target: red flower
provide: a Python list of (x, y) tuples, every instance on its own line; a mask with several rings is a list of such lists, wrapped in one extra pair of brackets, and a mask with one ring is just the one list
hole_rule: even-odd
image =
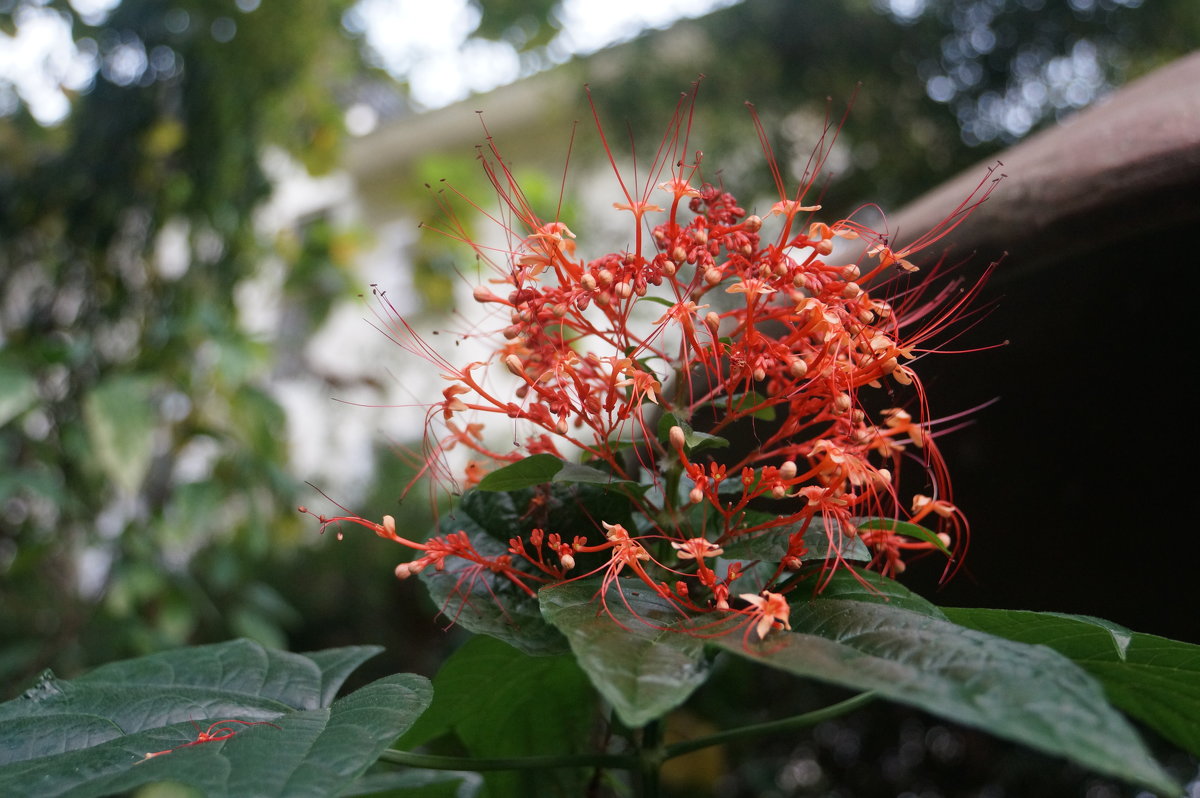
[[(629, 574), (688, 611), (726, 609), (734, 571), (721, 583), (706, 560), (739, 540), (784, 535), (787, 551), (773, 577), (742, 596), (762, 638), (775, 625), (787, 626), (787, 603), (773, 588), (803, 561), (805, 532), (824, 528), (831, 551), (826, 567), (842, 566), (841, 547), (858, 537), (875, 552), (874, 566), (889, 573), (902, 571), (904, 553), (941, 547), (876, 523), (860, 532), (862, 519), (936, 520), (942, 544), (960, 558), (969, 529), (950, 499), (950, 482), (926, 415), (924, 393), (914, 365), (922, 346), (964, 314), (975, 289), (926, 297), (897, 277), (915, 270), (908, 258), (952, 230), (992, 189), (986, 179), (939, 227), (905, 249), (893, 249), (888, 238), (849, 218), (824, 224), (811, 218), (820, 207), (804, 200), (814, 179), (789, 193), (759, 126), (779, 196), (766, 221), (745, 211), (731, 194), (700, 181), (700, 154), (687, 152), (693, 95), (681, 101), (641, 185), (626, 183), (599, 129), (623, 194), (613, 206), (632, 215), (631, 250), (583, 258), (588, 240), (533, 209), (490, 137), (481, 159), (502, 207), (512, 250), (498, 254), (461, 236), (461, 224), (444, 234), (465, 239), (494, 273), (489, 285), (475, 289), (475, 301), (506, 314), (496, 329), (491, 359), (456, 366), (423, 341), (381, 295), (388, 332), (404, 347), (434, 364), (450, 384), (428, 410), (427, 471), (449, 477), (448, 451), (462, 445), (473, 452), (465, 481), (476, 484), (488, 461), (504, 466), (529, 454), (571, 452), (620, 481), (651, 483), (659, 490), (629, 496), (641, 533), (596, 518), (596, 528), (567, 545), (556, 536), (585, 530), (551, 530), (551, 559), (543, 552), (548, 536), (513, 537), (505, 560), (481, 558), (463, 534), (416, 543), (395, 536), (394, 526), (346, 516), (321, 522), (350, 521), (423, 553), (396, 570), (403, 577), (456, 556), (509, 580), (531, 595), (534, 585), (566, 580), (578, 553), (610, 551), (604, 585)], [(703, 451), (744, 421), (754, 422), (763, 437), (748, 451), (720, 460)], [(480, 419), (491, 413), (521, 430), (512, 450), (486, 446)], [(910, 405), (873, 414), (865, 395), (883, 388), (910, 395)], [(832, 258), (834, 238), (863, 241), (861, 253), (849, 262)], [(925, 495), (905, 498), (899, 474), (920, 468)], [(676, 420), (666, 440), (658, 441), (659, 417), (667, 412)], [(769, 500), (784, 501), (770, 517), (749, 512)], [(670, 544), (684, 561), (675, 570), (662, 564)], [(701, 530), (684, 512), (690, 504), (701, 507)], [(496, 387), (506, 372), (517, 381), (511, 394)], [(680, 425), (700, 418), (713, 420), (699, 433)]]

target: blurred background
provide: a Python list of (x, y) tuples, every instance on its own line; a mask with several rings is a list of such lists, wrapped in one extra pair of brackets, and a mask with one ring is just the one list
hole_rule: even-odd
[[(604, 173), (582, 86), (588, 84), (615, 148), (648, 162), (680, 93), (704, 72), (693, 133), (709, 181), (723, 181), (749, 207), (766, 207), (772, 186), (744, 101), (754, 102), (786, 172), (800, 176), (827, 120), (853, 105), (822, 181), (826, 219), (875, 202), (886, 212), (1200, 45), (1200, 17), (1192, 0), (679, 0), (656, 3), (577, 0), (0, 0), (0, 684), (9, 698), (48, 666), (66, 677), (103, 661), (242, 635), (295, 651), (358, 643), (387, 647), (371, 668), (431, 673), (456, 639), (415, 587), (391, 575), (402, 553), (364, 532), (337, 543), (294, 510), (301, 503), (328, 514), (335, 508), (310, 485), (366, 518), (391, 513), (415, 536), (429, 528), (432, 511), (421, 489), (397, 503), (412, 474), (425, 401), (440, 394), (439, 382), (371, 327), (374, 283), (422, 330), (455, 329), (477, 271), (468, 250), (417, 226), (438, 220), (441, 181), (483, 201), (490, 195), (474, 157), (486, 124), (533, 200), (557, 204), (573, 121), (580, 120), (562, 214), (590, 255), (622, 245)], [(1090, 374), (1024, 367), (1011, 353), (941, 357), (929, 386), (935, 415), (951, 415), (999, 396), (949, 457), (977, 543), (967, 570), (939, 596), (936, 570), (915, 577), (923, 592), (942, 602), (1097, 614), (1143, 631), (1199, 640), (1184, 569), (1195, 565), (1163, 539), (1163, 499), (1185, 489), (1180, 446), (1149, 430), (1128, 441), (1146, 408), (1107, 428), (1101, 414), (1073, 423), (1071, 404), (1106, 404), (1133, 388), (1096, 387), (1107, 362)], [(971, 335), (976, 346), (1026, 338), (1022, 358), (1050, 348), (1064, 358), (1106, 318), (1083, 290), (1093, 282), (1123, 302), (1118, 279), (1085, 280), (1075, 273), (1045, 279), (1038, 328), (1027, 305), (1008, 301)], [(1054, 309), (1086, 306), (1070, 327)], [(463, 216), (473, 235), (491, 234), (478, 218)], [(1001, 280), (992, 299), (1024, 290)], [(976, 273), (1000, 253), (979, 253)]]

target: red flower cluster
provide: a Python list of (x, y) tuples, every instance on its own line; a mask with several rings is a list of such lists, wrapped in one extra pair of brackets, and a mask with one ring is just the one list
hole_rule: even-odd
[[(378, 524), (354, 516), (319, 520), (356, 522), (422, 553), (396, 570), (401, 578), (458, 557), (511, 581), (525, 591), (572, 578), (577, 554), (607, 552), (603, 583), (631, 575), (684, 612), (728, 610), (731, 594), (750, 605), (741, 609), (762, 634), (787, 622), (786, 604), (770, 592), (806, 558), (805, 537), (819, 529), (829, 543), (825, 559), (832, 569), (852, 542), (864, 543), (878, 571), (898, 574), (908, 551), (940, 549), (957, 559), (967, 544), (967, 523), (951, 501), (948, 474), (933, 438), (914, 361), (930, 338), (961, 317), (976, 290), (954, 286), (930, 296), (911, 284), (909, 255), (939, 240), (980, 203), (995, 184), (987, 179), (936, 229), (912, 246), (894, 250), (886, 237), (850, 219), (823, 224), (812, 217), (820, 206), (805, 203), (813, 180), (789, 193), (768, 146), (764, 145), (780, 196), (764, 217), (748, 213), (722, 188), (700, 182), (700, 154), (687, 152), (693, 94), (682, 99), (642, 186), (629, 187), (604, 142), (624, 195), (613, 206), (632, 217), (631, 248), (589, 259), (578, 256), (576, 235), (559, 219), (544, 220), (529, 203), (491, 139), (480, 159), (498, 195), (511, 245), (500, 256), (467, 238), (451, 212), (448, 234), (468, 241), (496, 276), (473, 292), (476, 302), (502, 314), (491, 359), (455, 366), (420, 339), (381, 294), (388, 331), (399, 344), (435, 363), (449, 384), (428, 414), (427, 464), (433, 474), (454, 480), (447, 451), (462, 446), (473, 452), (465, 479), (468, 488), (490, 470), (538, 453), (579, 460), (619, 482), (654, 486), (629, 492), (636, 530), (600, 517), (593, 529), (542, 530), (513, 538), (505, 556), (482, 557), (463, 534), (416, 543), (397, 536), (391, 517)], [(729, 545), (768, 535), (787, 541), (773, 575), (747, 593), (731, 589), (743, 566), (717, 564)], [(503, 451), (487, 443), (480, 418), (491, 412), (518, 421), (527, 430), (519, 446)], [(888, 384), (912, 397), (906, 409), (868, 398)], [(749, 425), (757, 439), (724, 458), (713, 455)], [(900, 472), (919, 468), (922, 494), (902, 495)], [(703, 530), (673, 523), (699, 506), (707, 513)], [(498, 387), (497, 368), (516, 378), (510, 393)], [(931, 520), (937, 534), (901, 534)]]

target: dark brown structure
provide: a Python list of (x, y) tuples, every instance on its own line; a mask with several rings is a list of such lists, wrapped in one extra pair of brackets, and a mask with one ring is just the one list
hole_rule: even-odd
[[(974, 538), (965, 571), (936, 598), (943, 603), (1075, 612), (1102, 616), (1139, 630), (1200, 642), (1195, 593), (1200, 547), (1193, 525), (1197, 447), (1193, 370), (1193, 274), (1200, 264), (1195, 233), (1200, 229), (1200, 58), (1198, 52), (1126, 86), (1106, 100), (998, 156), (1006, 177), (989, 200), (925, 258), (948, 253), (952, 261), (971, 258), (971, 270), (1007, 253), (985, 292), (996, 303), (989, 316), (952, 347), (1009, 343), (995, 350), (923, 363), (935, 415), (948, 414), (999, 397), (998, 403), (979, 412), (974, 426), (941, 439), (956, 482), (956, 498), (973, 522)], [(934, 225), (976, 185), (989, 164), (982, 164), (916, 201), (890, 218), (890, 228), (913, 235)]]

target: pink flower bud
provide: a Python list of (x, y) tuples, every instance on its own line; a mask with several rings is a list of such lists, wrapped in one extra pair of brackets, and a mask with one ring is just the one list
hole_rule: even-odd
[(671, 444), (675, 449), (679, 450), (684, 448), (686, 444), (686, 435), (680, 426), (676, 425), (670, 428), (669, 435), (669, 439)]

